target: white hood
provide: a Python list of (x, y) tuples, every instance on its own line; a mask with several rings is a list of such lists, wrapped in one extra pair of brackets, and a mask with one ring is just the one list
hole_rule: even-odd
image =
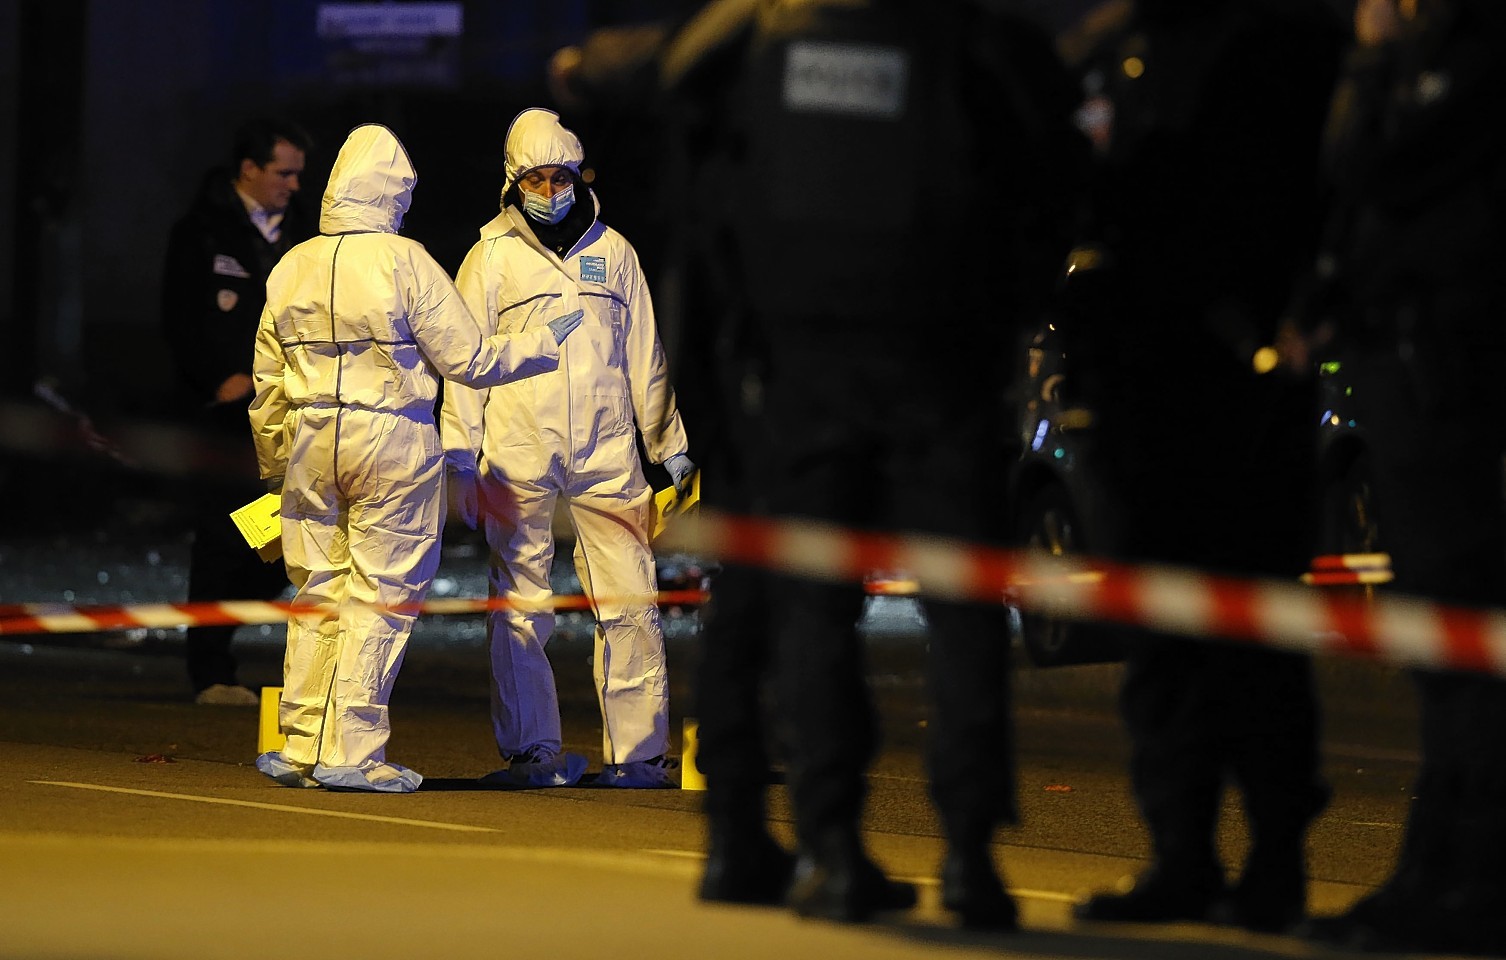
[(360, 232), (398, 233), (411, 200), (416, 181), (416, 173), (402, 144), (387, 127), (375, 124), (358, 126), (349, 134), (334, 163), (321, 204), (320, 233), (327, 235)]
[(577, 136), (561, 124), (558, 114), (544, 108), (530, 108), (520, 113), (510, 125), (506, 139), (504, 160), (505, 180), (502, 192), (504, 196), (525, 172), (542, 166), (564, 165), (578, 175), (584, 159), (583, 148)]

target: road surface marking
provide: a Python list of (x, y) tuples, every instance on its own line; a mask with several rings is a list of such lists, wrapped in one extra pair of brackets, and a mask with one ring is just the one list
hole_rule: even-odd
[(67, 787), (86, 790), (243, 807), (273, 811), (420, 827), (462, 832), (501, 833), (496, 828), (395, 817), (324, 810), (270, 803), (191, 795), (63, 781), (32, 780), (27, 782), (35, 785)]

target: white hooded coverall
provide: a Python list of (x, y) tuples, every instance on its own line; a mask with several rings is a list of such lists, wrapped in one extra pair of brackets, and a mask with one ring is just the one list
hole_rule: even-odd
[(283, 549), (298, 608), (289, 619), (280, 725), (287, 738), (282, 757), (323, 784), (328, 771), (388, 781), (395, 765), (385, 765), (389, 698), (418, 609), (436, 572), (444, 504), (442, 451), (434, 416), (440, 376), (485, 386), (554, 369), (559, 348), (546, 326), (485, 340), (448, 276), (418, 242), (397, 235), (417, 177), (402, 145), (387, 128), (370, 124), (351, 131), (335, 162), (321, 206), (320, 235), (292, 248), (272, 271), (254, 354), (255, 397), (249, 412), (262, 477), (285, 478), (280, 509)]
[[(582, 308), (585, 320), (561, 348), (559, 368), (550, 374), (485, 390), (447, 389), (440, 424), (450, 467), (460, 474), (478, 470), (479, 500), (491, 553), (490, 592), (512, 603), (487, 617), (493, 674), (492, 717), (499, 751), (507, 760), (538, 747), (552, 754), (561, 750), (561, 727), (554, 675), (544, 650), (555, 626), (549, 575), (554, 554), (552, 520), (557, 498), (563, 496), (578, 538), (576, 562), (596, 619), (593, 673), (603, 721), (603, 762), (612, 766), (657, 758), (668, 751), (668, 685), (654, 561), (648, 538), (652, 492), (642, 470), (635, 439), (635, 421), (652, 462), (659, 463), (688, 449), (658, 334), (650, 295), (634, 250), (624, 237), (597, 219), (562, 257), (540, 244), (521, 210), (510, 206), (484, 226), (457, 274), (457, 286), (486, 332), (523, 333), (564, 312)], [(557, 164), (578, 171), (584, 155), (578, 140), (551, 111), (535, 109), (520, 113), (506, 136), (506, 193), (524, 172)], [(574, 202), (596, 204), (589, 191)]]

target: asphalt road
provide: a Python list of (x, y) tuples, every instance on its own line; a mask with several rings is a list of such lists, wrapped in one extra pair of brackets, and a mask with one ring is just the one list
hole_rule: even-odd
[[(886, 869), (921, 883), (922, 904), (906, 916), (859, 929), (799, 920), (780, 910), (704, 906), (693, 898), (703, 842), (695, 791), (619, 791), (589, 787), (524, 793), (478, 790), (473, 779), (497, 765), (486, 718), (485, 652), (470, 645), (414, 645), (397, 686), (390, 756), (427, 776), (422, 791), (402, 797), (282, 789), (255, 772), (256, 710), (192, 705), (171, 642), (103, 650), (95, 639), (0, 642), (0, 958), (237, 958), (272, 954), (667, 958), (952, 957), (1260, 958), (1328, 955), (1297, 941), (1199, 926), (1085, 927), (1069, 920), (1072, 901), (1144, 868), (1147, 847), (1125, 787), (1125, 742), (1112, 708), (1116, 665), (1018, 672), (1021, 825), (1001, 832), (994, 852), (1023, 908), (1023, 934), (983, 937), (954, 930), (936, 902), (935, 871), (942, 849), (925, 795), (920, 756), (925, 716), (917, 676), (920, 640), (889, 636), (870, 641), (887, 747), (873, 771), (867, 839)], [(1394, 857), (1416, 763), (1409, 688), (1398, 674), (1363, 664), (1323, 663), (1327, 756), (1336, 800), (1311, 834), (1312, 906), (1319, 914), (1339, 910), (1385, 877)], [(566, 639), (551, 646), (565, 707), (567, 746), (599, 762), (599, 721), (589, 689), (588, 643)], [(246, 682), (276, 684), (280, 666), (279, 643), (241, 644)], [(676, 731), (682, 717), (690, 640), (670, 644)], [(1228, 859), (1236, 862), (1246, 841), (1233, 797), (1220, 835)], [(770, 792), (774, 829), (788, 839), (788, 808), (778, 784)]]

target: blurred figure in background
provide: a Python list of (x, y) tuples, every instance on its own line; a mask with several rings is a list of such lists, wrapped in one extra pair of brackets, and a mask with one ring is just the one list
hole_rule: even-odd
[[(658, 189), (644, 187), (663, 167), (664, 130), (662, 104), (657, 95), (657, 57), (668, 36), (700, 6), (700, 0), (657, 0), (653, 2), (618, 5), (618, 19), (634, 13), (629, 20), (597, 27), (575, 45), (558, 50), (549, 62), (546, 78), (550, 95), (573, 129), (592, 149), (591, 167), (598, 179), (591, 185), (611, 197), (609, 213), (614, 227), (630, 236), (644, 272), (657, 295), (666, 265), (666, 244), (670, 243), (675, 212), (662, 202)], [(656, 315), (667, 352), (676, 340), (661, 303)]]
[[(228, 165), (209, 170), (189, 211), (175, 223), (169, 240), (162, 285), (162, 330), (207, 443), (246, 445), (245, 413), (252, 394), (251, 355), (269, 273), (283, 253), (315, 232), (313, 220), (296, 198), (311, 139), (295, 123), (260, 117), (246, 122), (235, 133)], [(211, 481), (197, 485), (187, 601), (191, 603), (233, 599), (275, 599), (288, 582), (281, 564), (266, 564), (246, 545), (228, 514), (258, 496), (262, 487), (249, 475), (237, 486)], [(231, 647), (235, 625), (191, 627), (186, 634), (187, 669), (198, 703), (255, 706), (260, 697), (240, 684)]]
[[(667, 121), (668, 101), (660, 95), (659, 64), (665, 45), (702, 5), (702, 0), (658, 0), (638, 9), (638, 17), (594, 29), (577, 43), (557, 50), (547, 63), (546, 80), (551, 97), (592, 150), (593, 190), (606, 188), (611, 196), (610, 216), (615, 228), (631, 236), (641, 267), (654, 293), (656, 323), (679, 398), (700, 393), (692, 380), (702, 372), (680, 362), (687, 333), (683, 291), (688, 281), (683, 275), (683, 237), (676, 229), (680, 206), (669, 199), (676, 177), (665, 175), (672, 165), (673, 143)], [(715, 439), (696, 426), (701, 402), (682, 402), (680, 411), (688, 432), (697, 437), (698, 452)], [(644, 462), (646, 475), (654, 489), (663, 489), (671, 480), (661, 466)], [(624, 184), (619, 190), (611, 190), (612, 183)]]
[(286, 570), (297, 590), (289, 622), (279, 723), (287, 744), (256, 759), (258, 769), (284, 786), (395, 793), (415, 791), (422, 775), (384, 759), (390, 731), (388, 704), (414, 622), (439, 565), (444, 499), (443, 457), (435, 416), (440, 378), (486, 386), (555, 369), (560, 344), (582, 319), (579, 310), (513, 333), (484, 338), (447, 274), (418, 242), (398, 235), (418, 178), (405, 149), (388, 128), (369, 123), (352, 130), (337, 156), (321, 205), (320, 235), (290, 250), (269, 277), (267, 302), (255, 341), (253, 366), (255, 394), (249, 413), (262, 478), (281, 496), (280, 517)]
[[(1369, 438), (1375, 510), (1383, 543), (1391, 555), (1395, 590), (1465, 607), (1506, 607), (1506, 517), (1503, 513), (1503, 466), (1506, 462), (1506, 243), (1506, 132), (1500, 109), (1506, 98), (1506, 6), (1490, 0), (1362, 0), (1355, 9), (1355, 43), (1330, 126), (1329, 167), (1338, 200), (1318, 274), (1324, 291), (1315, 309), (1336, 323), (1359, 417)], [(1506, 682), (1485, 673), (1418, 671), (1422, 759), (1398, 864), (1389, 880), (1342, 916), (1311, 922), (1310, 935), (1350, 949), (1506, 954)]]
[[(1313, 254), (1322, 218), (1319, 169), (1321, 129), (1343, 46), (1341, 26), (1323, 4), (1299, 0), (1134, 0), (1100, 7), (1063, 44), (1083, 76), (1085, 100), (1079, 116), (1097, 149), (1093, 228), (1112, 259), (1108, 281), (1116, 310), (1075, 333), (1089, 374), (1083, 385), (1097, 414), (1095, 432), (1124, 527), (1117, 551), (1125, 560), (1164, 562), (1226, 573), (1296, 578), (1311, 556), (1314, 377), (1277, 371), (1271, 350), (1298, 269)], [(1320, 770), (1317, 705), (1308, 657), (1147, 631), (1129, 637), (1121, 707), (1132, 745), (1130, 770), (1133, 794), (1150, 835), (1153, 862), (1129, 892), (1099, 894), (1077, 908), (1081, 919), (1150, 922), (1211, 919), (1263, 930), (1285, 929), (1304, 915), (1306, 896), (1304, 837), (1329, 795)], [(1226, 780), (1233, 780), (1243, 797), (1252, 846), (1236, 882), (1228, 885), (1214, 838)]]
[[(687, 173), (671, 193), (684, 230), (688, 370), (703, 373), (721, 441), (702, 489), (705, 503), (728, 512), (997, 542), (1004, 533), (996, 486), (1004, 470), (1003, 444), (981, 440), (997, 435), (1006, 366), (1023, 315), (1044, 292), (1066, 249), (1072, 187), (1086, 147), (1069, 122), (1075, 94), (1045, 35), (1031, 25), (967, 2), (724, 2), (709, 3), (671, 42), (662, 62)], [(803, 915), (853, 922), (915, 903), (913, 886), (890, 880), (870, 858), (861, 835), (866, 769), (878, 747), (858, 622), (864, 600), (861, 583), (835, 584), (730, 565), (715, 581), (696, 682), (710, 847), (699, 896), (706, 900), (790, 904)], [(996, 827), (1016, 819), (1005, 610), (995, 597), (976, 603), (928, 598), (933, 711), (927, 764), (948, 847), (941, 869), (943, 905), (969, 926), (1013, 930), (1017, 914), (996, 870), (991, 846)], [(799, 855), (797, 868), (766, 829), (764, 799), (769, 766), (760, 689), (774, 692), (777, 748), (787, 762)]]
[(603, 721), (603, 769), (599, 785), (640, 788), (671, 787), (678, 763), (670, 757), (668, 674), (649, 531), (653, 496), (636, 447), (640, 430), (650, 461), (664, 464), (678, 488), (688, 484), (694, 470), (658, 333), (649, 289), (633, 248), (625, 238), (600, 220), (596, 196), (579, 177), (584, 154), (580, 141), (551, 110), (532, 108), (517, 115), (506, 136), (501, 212), (484, 227), (456, 277), (459, 288), (488, 333), (528, 331), (561, 309), (586, 309), (584, 329), (563, 352), (558, 373), (490, 390), (451, 389), (442, 408), (444, 436), (459, 518), (473, 528), (482, 521), (490, 548), (490, 593), (510, 605), (488, 614), (492, 672), (492, 718), (498, 749), (509, 765), (482, 780), (504, 786), (537, 787), (573, 785), (585, 771), (585, 758), (562, 751), (558, 695), (545, 648), (556, 626), (549, 575), (554, 555), (553, 521), (557, 502), (562, 498), (577, 536), (576, 566), (596, 619), (593, 670)]

